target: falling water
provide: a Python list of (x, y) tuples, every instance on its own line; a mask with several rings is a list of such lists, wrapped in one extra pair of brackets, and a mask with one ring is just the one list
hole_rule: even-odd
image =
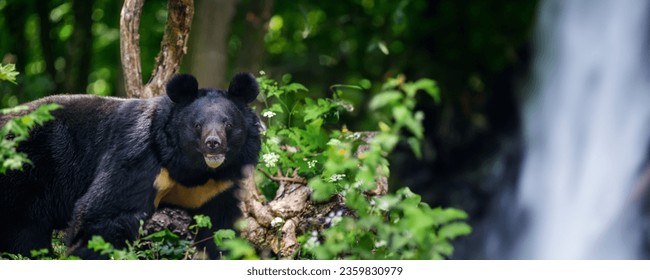
[(524, 108), (525, 157), (519, 183), (517, 202), (528, 222), (522, 228), (522, 234), (511, 253), (513, 258), (534, 259), (631, 259), (639, 257), (641, 242), (638, 212), (639, 196), (644, 192), (638, 185), (650, 141), (650, 68), (648, 36), (650, 32), (650, 1), (626, 0), (578, 0), (572, 1), (554, 0), (541, 3), (538, 17), (533, 75), (530, 90), (531, 96)]

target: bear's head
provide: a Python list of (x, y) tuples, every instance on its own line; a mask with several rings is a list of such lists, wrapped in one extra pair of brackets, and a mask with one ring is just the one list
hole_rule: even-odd
[(192, 165), (187, 167), (200, 170), (214, 170), (226, 166), (242, 157), (242, 148), (246, 146), (247, 138), (251, 132), (256, 130), (254, 120), (258, 119), (248, 105), (259, 95), (259, 85), (252, 74), (240, 73), (233, 78), (227, 91), (216, 89), (199, 89), (197, 80), (190, 74), (177, 74), (166, 84), (166, 91), (169, 98), (174, 104), (170, 124), (174, 130), (175, 142), (181, 150), (185, 164)]

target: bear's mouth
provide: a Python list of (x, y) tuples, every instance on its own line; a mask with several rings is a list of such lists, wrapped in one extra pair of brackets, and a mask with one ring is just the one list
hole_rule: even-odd
[(208, 154), (203, 156), (206, 164), (209, 167), (213, 169), (217, 168), (222, 165), (225, 160), (225, 155), (223, 154)]

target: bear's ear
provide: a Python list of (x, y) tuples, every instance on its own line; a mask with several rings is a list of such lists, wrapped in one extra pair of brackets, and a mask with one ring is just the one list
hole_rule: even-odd
[(255, 100), (259, 92), (259, 86), (255, 78), (252, 74), (248, 73), (240, 73), (235, 75), (231, 81), (228, 90), (228, 98), (240, 100), (246, 104), (250, 103)]
[(167, 94), (171, 100), (175, 103), (182, 103), (189, 102), (197, 98), (198, 94), (198, 83), (195, 77), (189, 74), (175, 74), (166, 85), (166, 90)]

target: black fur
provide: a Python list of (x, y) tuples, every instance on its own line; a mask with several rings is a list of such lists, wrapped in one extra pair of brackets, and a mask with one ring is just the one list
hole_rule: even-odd
[(249, 103), (255, 100), (259, 92), (259, 87), (257, 82), (254, 76), (249, 73), (240, 73), (234, 76), (229, 86), (228, 93), (234, 99), (239, 99), (245, 103)]
[[(235, 186), (190, 213), (209, 215), (213, 222), (213, 229), (232, 228), (234, 222), (240, 215), (235, 194), (244, 166), (257, 163), (260, 147), (259, 120), (245, 101), (258, 93), (257, 83), (246, 79), (234, 78), (228, 92), (216, 89), (199, 89), (192, 75), (177, 75), (167, 83), (167, 95), (146, 100), (107, 98), (85, 95), (64, 95), (48, 97), (26, 104), (31, 110), (44, 103), (58, 103), (64, 107), (53, 112), (56, 119), (31, 130), (29, 139), (20, 146), (19, 150), (27, 153), (34, 165), (26, 165), (23, 172), (11, 171), (0, 177), (0, 252), (18, 253), (29, 256), (32, 249), (51, 248), (51, 234), (54, 229), (67, 229), (66, 238), (72, 254), (88, 259), (103, 258), (85, 247), (92, 235), (99, 235), (119, 248), (137, 237), (139, 221), (150, 217), (154, 210), (155, 189), (152, 183), (162, 168), (166, 168), (174, 180), (188, 187), (204, 184), (209, 180), (232, 180)], [(207, 136), (220, 137), (223, 146), (206, 153), (224, 153), (227, 159), (216, 169), (207, 166), (203, 158), (206, 150), (204, 143)], [(213, 259), (218, 257), (218, 250), (211, 241), (202, 245)], [(4, 123), (16, 114), (0, 116), (0, 126)], [(200, 237), (211, 236), (211, 231), (200, 232)]]

